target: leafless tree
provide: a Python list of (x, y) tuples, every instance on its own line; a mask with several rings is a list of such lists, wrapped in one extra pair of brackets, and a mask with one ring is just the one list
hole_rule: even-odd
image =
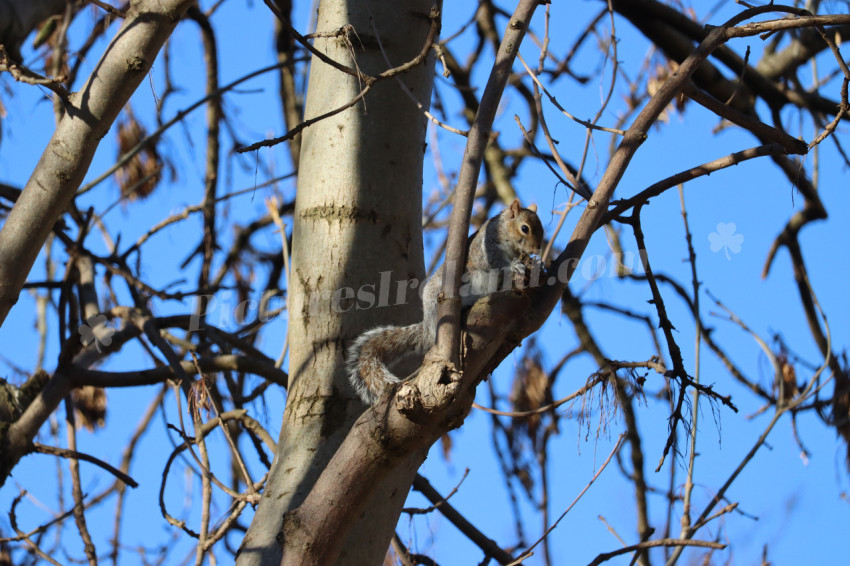
[[(5, 109), (31, 93), (51, 102), (56, 128), (25, 183), (0, 185), (5, 216), (0, 234), (0, 323), (8, 338), (19, 320), (35, 322), (38, 339), (29, 352), (3, 353), (13, 377), (0, 382), (0, 479), (8, 493), (22, 458), (31, 454), (58, 456), (56, 517), (38, 526), (18, 521), (24, 490), (11, 497), (10, 532), (0, 532), (0, 564), (77, 561), (67, 542), (73, 529), (88, 563), (126, 560), (121, 530), (137, 520), (125, 497), (141, 469), (138, 442), (162, 419), (172, 444), (160, 446), (159, 510), (174, 534), (138, 550), (152, 561), (174, 563), (174, 548), (192, 539), (192, 562), (235, 561), (238, 565), (436, 563), (395, 533), (401, 515), (442, 514), (478, 548), (486, 561), (517, 565), (534, 554), (545, 564), (557, 564), (551, 534), (569, 510), (551, 507), (552, 445), (568, 415), (615, 438), (588, 486), (618, 466), (632, 493), (635, 523), (618, 548), (593, 548), (594, 565), (624, 554), (641, 564), (712, 558), (735, 541), (716, 525), (739, 507), (728, 492), (743, 470), (757, 461), (775, 425), (805, 415), (850, 440), (850, 388), (846, 358), (830, 332), (846, 313), (824, 311), (804, 257), (804, 228), (828, 220), (827, 196), (840, 189), (820, 181), (849, 165), (842, 138), (850, 73), (839, 46), (850, 25), (845, 4), (720, 6), (729, 17), (652, 0), (610, 0), (582, 21), (568, 4), (521, 0), (509, 7), (486, 1), (464, 3), (467, 21), (446, 18), (442, 3), (321, 0), (311, 30), (295, 29), (292, 2), (267, 0), (249, 13), (275, 27), (275, 53), (232, 53), (249, 32), (221, 15), (234, 3), (140, 0), (119, 6), (103, 2), (0, 0), (0, 55)], [(493, 294), (464, 312), (458, 299), (461, 271), (443, 282), (437, 343), (411, 378), (370, 407), (363, 406), (344, 376), (345, 349), (359, 333), (379, 325), (412, 323), (422, 317), (416, 289), (442, 256), (450, 266), (463, 261), (468, 233), (503, 205), (533, 194), (520, 180), (530, 171), (570, 194), (547, 228), (546, 269), (536, 286)], [(764, 256), (762, 277), (787, 260), (794, 291), (783, 299), (803, 314), (817, 357), (797, 355), (805, 346), (763, 333), (770, 321), (743, 320), (734, 307), (748, 297), (717, 297), (701, 290), (700, 264), (685, 196), (691, 183), (751, 161), (766, 163), (792, 187), (795, 207)], [(473, 409), (486, 411), (516, 535), (494, 541), (419, 472), (438, 440), (451, 453), (451, 434)], [(751, 147), (731, 147), (701, 165), (672, 162), (644, 188), (621, 183), (643, 144), (695, 112), (708, 112), (718, 128), (688, 132), (696, 144), (730, 131), (752, 138)], [(768, 414), (759, 435), (721, 479), (700, 473), (701, 414), (738, 421), (747, 413)], [(574, 278), (593, 236), (608, 241), (618, 284), (640, 286), (650, 304), (595, 301)], [(262, 97), (267, 116), (282, 115), (279, 137), (250, 139), (240, 124), (240, 89), (275, 74), (277, 90)], [(117, 462), (79, 446), (79, 428), (112, 428), (128, 418), (140, 419)], [(762, 349), (771, 377), (765, 382), (734, 360), (728, 335), (712, 332), (710, 312)], [(168, 191), (186, 184), (194, 164), (168, 141), (181, 136), (204, 148), (195, 203), (169, 213)], [(676, 223), (687, 257), (688, 277), (672, 276), (647, 229)], [(624, 338), (594, 331), (596, 312), (616, 317), (649, 346), (631, 360), (619, 356)], [(176, 480), (175, 466), (190, 470), (201, 486), (199, 500), (178, 513), (167, 484)], [(199, 31), (203, 82), (188, 80), (178, 33)], [(132, 242), (122, 238), (123, 222), (104, 218), (117, 205), (126, 213), (160, 207)], [(112, 390), (131, 386), (148, 395), (133, 416), (106, 412)], [(524, 341), (509, 396), (486, 378)], [(553, 344), (540, 329), (558, 306), (575, 333)], [(650, 408), (667, 419), (666, 438), (648, 445), (641, 425)], [(623, 28), (652, 47), (643, 59), (620, 55)], [(96, 493), (87, 493), (80, 461), (114, 480)], [(113, 531), (91, 528), (91, 513), (113, 501)], [(588, 119), (573, 116), (589, 105), (561, 93), (588, 92), (592, 84), (599, 100)], [(724, 366), (724, 376), (702, 376), (700, 354), (708, 349)], [(674, 216), (653, 204), (676, 191), (681, 205)], [(426, 510), (404, 508), (412, 488), (431, 503)], [(158, 240), (176, 229), (184, 236), (171, 255)], [(112, 166), (95, 176), (93, 159), (115, 150)], [(584, 152), (567, 156), (558, 144), (579, 137)], [(424, 171), (440, 185), (435, 197), (423, 196)], [(446, 143), (464, 145), (462, 159), (442, 158)], [(433, 237), (434, 258), (426, 270), (423, 233)], [(603, 63), (588, 72), (578, 60), (589, 51)], [(541, 523), (532, 525), (518, 501), (533, 503)], [(270, 396), (285, 389), (286, 409), (275, 413)], [(739, 39), (756, 37), (762, 47), (754, 57)], [(194, 102), (176, 111), (173, 102), (185, 90)], [(239, 203), (266, 194), (262, 211)], [(235, 177), (255, 179), (249, 187), (234, 186)], [(272, 155), (284, 156), (287, 168), (282, 174)], [(696, 484), (709, 485), (709, 496), (695, 494)], [(739, 245), (731, 233), (718, 247)], [(515, 121), (499, 112), (508, 103)]]

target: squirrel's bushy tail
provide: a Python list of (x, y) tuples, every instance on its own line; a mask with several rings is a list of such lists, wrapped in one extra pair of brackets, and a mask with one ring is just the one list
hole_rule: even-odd
[(411, 354), (424, 355), (431, 346), (424, 335), (426, 331), (423, 323), (406, 326), (385, 326), (375, 328), (360, 335), (347, 351), (347, 368), (349, 379), (359, 396), (368, 404), (373, 404), (387, 388), (401, 381), (386, 366)]

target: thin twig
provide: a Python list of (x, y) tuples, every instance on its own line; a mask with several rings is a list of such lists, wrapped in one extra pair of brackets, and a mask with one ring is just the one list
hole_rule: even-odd
[[(450, 132), (466, 137), (468, 135), (468, 131), (455, 128), (444, 123), (438, 119), (428, 110), (424, 104), (419, 101), (411, 90), (399, 76), (395, 76), (396, 82), (402, 90), (425, 116), (434, 124), (445, 129)], [(393, 65), (386, 52), (377, 29), (373, 18), (370, 18), (370, 22), (381, 53), (387, 65)], [(432, 43), (436, 50), (439, 44)]]
[(508, 566), (517, 566), (533, 554), (533, 549), (556, 528), (559, 523), (593, 484), (605, 469), (611, 460), (621, 447), (625, 438), (625, 434), (621, 434), (611, 452), (589, 482), (567, 508), (551, 526), (544, 533), (541, 537), (520, 555), (515, 561), (510, 563)]
[[(90, 566), (97, 566), (97, 559), (96, 550), (87, 525), (85, 515), (85, 507), (83, 503), (84, 495), (82, 490), (79, 469), (79, 461), (73, 454), (69, 459), (69, 466), (72, 485), (72, 494), (75, 503), (74, 510), (74, 516), (78, 531), (82, 540), (86, 557)], [(70, 394), (65, 397), (65, 407), (66, 417), (65, 426), (69, 451), (76, 452), (76, 427), (73, 403)]]
[(663, 539), (647, 541), (632, 545), (609, 552), (599, 554), (594, 560), (589, 563), (589, 566), (595, 566), (609, 560), (614, 557), (636, 551), (663, 546), (676, 546), (680, 547), (691, 546), (723, 550), (728, 545), (711, 541), (692, 540), (684, 539)]
[(430, 483), (426, 478), (417, 474), (413, 484), (413, 488), (423, 494), (437, 509), (447, 519), (483, 551), (501, 564), (506, 564), (512, 561), (512, 556), (497, 543), (482, 533), (455, 509)]
[(626, 134), (625, 130), (618, 129), (599, 126), (591, 122), (579, 119), (564, 109), (553, 95), (551, 95), (536, 75), (528, 66), (520, 54), (518, 58), (525, 68), (527, 72), (534, 82), (549, 99), (552, 104), (565, 116), (588, 129), (601, 131), (621, 136)]
[[(683, 496), (682, 527), (681, 531), (683, 535), (691, 523), (691, 498), (694, 485), (694, 476), (696, 460), (700, 392), (699, 388), (694, 388), (693, 393), (689, 439), (688, 464)], [(696, 260), (696, 254), (688, 221), (688, 216), (685, 204), (683, 187), (679, 184), (679, 192), (681, 209), (688, 252), (689, 264), (691, 269), (693, 301), (692, 308), (692, 315), (695, 321), (700, 319), (699, 296), (700, 283), (697, 275)], [(695, 329), (694, 362), (694, 383), (700, 383), (702, 332), (701, 324), (697, 324)]]
[(45, 445), (34, 441), (33, 446), (33, 452), (61, 457), (64, 458), (83, 460), (98, 466), (105, 470), (130, 487), (136, 488), (139, 484), (131, 477), (122, 471), (95, 457), (78, 451)]
[(353, 99), (337, 108), (327, 112), (319, 116), (305, 120), (291, 129), (285, 134), (278, 137), (256, 142), (248, 146), (236, 148), (236, 153), (244, 153), (254, 151), (263, 147), (272, 147), (293, 138), (307, 128), (314, 124), (338, 114), (356, 105), (359, 101), (364, 99), (366, 95), (372, 88), (372, 84), (367, 84)]
[(108, 13), (117, 17), (122, 18), (126, 18), (126, 13), (123, 11), (101, 0), (86, 0), (87, 2), (99, 7)]
[(70, 94), (63, 84), (67, 77), (63, 76), (59, 76), (51, 78), (42, 76), (26, 67), (13, 62), (8, 56), (4, 46), (0, 45), (0, 74), (4, 71), (9, 72), (16, 81), (32, 85), (43, 86), (53, 91), (62, 101), (66, 102), (70, 99)]
[(176, 115), (162, 125), (155, 131), (121, 156), (116, 162), (100, 175), (85, 185), (79, 188), (77, 192), (78, 196), (87, 192), (108, 178), (119, 169), (124, 166), (135, 156), (146, 147), (157, 140), (168, 129), (181, 121), (189, 114), (212, 99), (217, 98), (244, 82), (268, 72), (276, 70), (287, 64), (285, 62), (271, 65), (245, 75), (223, 86), (216, 91), (200, 99), (183, 110), (179, 111)]
[(477, 403), (473, 403), (472, 406), (477, 409), (482, 410), (490, 414), (514, 418), (525, 418), (551, 411), (583, 395), (599, 383), (607, 380), (606, 376), (598, 375), (593, 378), (583, 387), (571, 394), (554, 402), (533, 410), (523, 411), (504, 411), (482, 406)]
[[(0, 537), (0, 543), (15, 542), (23, 541), (47, 531), (47, 529), (54, 525), (63, 521), (72, 515), (77, 505), (76, 505), (45, 523), (26, 533), (20, 532), (15, 524), (14, 528), (19, 534), (14, 537)], [(10, 517), (14, 517), (16, 508), (21, 499), (27, 495), (27, 491), (23, 489), (13, 501), (10, 512)]]
[[(797, 398), (790, 400), (786, 405), (778, 405), (776, 411), (762, 433), (749, 451), (739, 463), (724, 483), (717, 491), (709, 502), (692, 527), (688, 529), (683, 538), (688, 539), (694, 535), (700, 527), (707, 523), (709, 514), (719, 502), (723, 500), (727, 491), (738, 476), (749, 463), (766, 441), (770, 433), (779, 420), (786, 412), (791, 411), (799, 406), (810, 396), (816, 394), (829, 382), (833, 379), (833, 375), (826, 379), (816, 387), (821, 375), (829, 366), (831, 357), (831, 334), (825, 315), (809, 284), (809, 291), (826, 328), (827, 338), (826, 354), (823, 363), (809, 380), (806, 386)], [(673, 566), (681, 552), (673, 554), (667, 562), (667, 566)]]

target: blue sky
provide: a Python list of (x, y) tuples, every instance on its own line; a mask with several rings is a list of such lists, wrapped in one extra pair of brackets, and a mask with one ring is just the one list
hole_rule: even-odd
[[(718, 297), (765, 340), (778, 332), (800, 357), (815, 365), (822, 361), (808, 331), (785, 250), (780, 252), (767, 279), (759, 276), (773, 239), (804, 201), (765, 159), (748, 162), (687, 184), (684, 193), (702, 287)], [(741, 509), (714, 522), (701, 537), (731, 544), (712, 561), (755, 565), (767, 544), (772, 564), (839, 564), (848, 509), (844, 444), (810, 412), (797, 418), (797, 430), (811, 457), (802, 460), (786, 417), (727, 494)], [(436, 445), (421, 471), (443, 494), (451, 491), (469, 467), (469, 475), (450, 501), (490, 537), (507, 546), (516, 543), (510, 507), (491, 443), (490, 417), (474, 409), (463, 427), (451, 434), (453, 445), (447, 460)], [(820, 146), (820, 191), (831, 219), (807, 226), (800, 237), (811, 280), (830, 322), (833, 350), (843, 352), (850, 341), (846, 229), (839, 215), (850, 208), (843, 164), (829, 140)], [(761, 403), (732, 379), (713, 354), (703, 346), (700, 371), (702, 381), (733, 397), (740, 413), (702, 401), (694, 508), (698, 513), (763, 431), (770, 415), (753, 416)], [(676, 172), (758, 144), (753, 137), (732, 128), (710, 134), (718, 120), (691, 102), (683, 114), (652, 130), (619, 185), (617, 197), (626, 197)], [(551, 535), (554, 564), (585, 564), (620, 545), (599, 515), (629, 544), (637, 542), (632, 488), (613, 462)], [(178, 168), (178, 179), (161, 187), (149, 201), (114, 208), (103, 217), (108, 228), (120, 231), (125, 247), (163, 218), (203, 199), (204, 113), (200, 109), (167, 133), (160, 150)], [(585, 422), (578, 421), (579, 406), (560, 409), (559, 433), (549, 444), (550, 515), (557, 518), (599, 469), (624, 426), (617, 416), (600, 430), (605, 414), (593, 404)], [(0, 79), (5, 110), (0, 147), (0, 181), (23, 186), (53, 131), (52, 107), (43, 90), (15, 83), (5, 74)], [(170, 442), (163, 418), (157, 417), (141, 443), (131, 474), (142, 486), (130, 491), (122, 530), (123, 564), (141, 564), (132, 547), (166, 540), (175, 532), (161, 517), (156, 499)], [(273, 61), (272, 20), (262, 3), (224, 2), (211, 20), (219, 28), (221, 84)], [(643, 225), (652, 268), (687, 285), (690, 280), (679, 195), (672, 189), (644, 208)], [(241, 144), (283, 133), (275, 77), (268, 73), (224, 97), (224, 105)], [(57, 487), (54, 460), (35, 454), (23, 459), (0, 493), (0, 509), (7, 509), (19, 486), (38, 499), (22, 502), (18, 520), (26, 531), (51, 518), (60, 488), (68, 507), (70, 481)], [(593, 274), (592, 267), (610, 259), (609, 244), (601, 231), (593, 238), (571, 287), (587, 301), (605, 301), (656, 318), (647, 285)], [(110, 390), (107, 429), (79, 435), (80, 449), (117, 465), (122, 448), (158, 388)], [(400, 537), (442, 564), (477, 564), (482, 554), (438, 514), (400, 520)], [(154, 236), (143, 256), (142, 273), (159, 288), (182, 277), (176, 269), (199, 239), (199, 216)], [(167, 101), (165, 115), (170, 117), (200, 97), (203, 67), (197, 25), (184, 21), (172, 37), (173, 79), (181, 89)], [(650, 486), (666, 490), (670, 467), (654, 472), (666, 439), (669, 408), (653, 397), (663, 386), (660, 376), (647, 375), (647, 402), (635, 403)], [(584, 316), (610, 359), (645, 360), (654, 352), (645, 326), (589, 307)], [(753, 338), (715, 312), (719, 311), (703, 293), (701, 311), (715, 338), (749, 377), (769, 388), (772, 369)], [(38, 338), (32, 316), (33, 298), (25, 292), (0, 331), (5, 378), (17, 382), (13, 367), (33, 368)], [(246, 155), (222, 170), (222, 193), (239, 191), (291, 170), (284, 146)], [(550, 212), (568, 198), (544, 167), (526, 164), (516, 180), (524, 200), (537, 203), (548, 236), (557, 222)], [(551, 85), (552, 92), (572, 114), (586, 119), (597, 111), (611, 79), (609, 60), (602, 75), (583, 86), (564, 78)], [(580, 2), (552, 6), (552, 50), (562, 55), (600, 4)], [(166, 499), (172, 513), (198, 525), (199, 482), (183, 474), (187, 463), (179, 461), (169, 477)], [(217, 210), (224, 219), (253, 219), (264, 213), (266, 196), (294, 197), (294, 179), (235, 198)], [(556, 311), (536, 337), (548, 368), (578, 343), (571, 324)], [(695, 372), (694, 326), (687, 308), (669, 287), (661, 288), (689, 373)], [(546, 115), (562, 154), (575, 162), (583, 149), (585, 131), (545, 104)], [(620, 65), (633, 78), (650, 45), (623, 20), (617, 19)], [(162, 60), (132, 98), (135, 114), (152, 132), (155, 95), (164, 85)], [(512, 119), (516, 112), (527, 126), (527, 112), (515, 92), (508, 92), (496, 124), (504, 147), (512, 147), (521, 135)], [(557, 380), (555, 399), (577, 390), (597, 368), (587, 355), (570, 363)], [(285, 396), (272, 386), (264, 404), (255, 404), (255, 415), (277, 439)], [(595, 134), (584, 174), (592, 187), (600, 180), (610, 151), (609, 134)], [(109, 550), (114, 505), (108, 502), (87, 515), (101, 555)], [(444, 168), (455, 171), (463, 150), (463, 139), (441, 130), (436, 133)], [(152, 366), (140, 348), (130, 345), (102, 368), (114, 370)], [(117, 200), (118, 188), (111, 178), (80, 200), (100, 212)], [(113, 130), (103, 140), (87, 179), (100, 175), (116, 159), (115, 135)], [(472, 3), (446, 3), (443, 36), (451, 35), (472, 13)], [(494, 389), (506, 397), (522, 351), (516, 350), (492, 377)], [(260, 348), (277, 358), (286, 321), (272, 322), (261, 334)], [(712, 251), (710, 235), (733, 222), (741, 249)], [(110, 478), (82, 463), (83, 491), (93, 495), (110, 483)], [(659, 537), (667, 515), (663, 492), (649, 495), (650, 519)], [(520, 497), (528, 543), (540, 536), (540, 520), (531, 502)], [(464, 127), (457, 100), (438, 78), (437, 85), (453, 126)], [(592, 44), (582, 50), (574, 68), (589, 75), (603, 62)], [(612, 127), (623, 107), (624, 82), (620, 79), (612, 103), (599, 122)], [(426, 157), (424, 200), (439, 190), (430, 151)], [(71, 525), (60, 534), (70, 556), (82, 557), (82, 547)], [(93, 19), (83, 13), (71, 28), (72, 46), (88, 33)], [(812, 125), (782, 114), (793, 134), (812, 140)], [(56, 367), (56, 319), (53, 315), (45, 367)], [(266, 230), (252, 240), (259, 249), (274, 250), (280, 237)], [(184, 535), (167, 562), (177, 564), (194, 551)], [(563, 247), (581, 210), (575, 209), (555, 243)], [(155, 314), (186, 312), (188, 305), (155, 303)], [(740, 52), (749, 44), (757, 60), (762, 41), (752, 37), (732, 44)], [(300, 4), (294, 21), (300, 30), (308, 29), (308, 5)], [(226, 474), (224, 444), (213, 443), (212, 458)], [(178, 420), (171, 392), (165, 402), (168, 423)], [(719, 23), (739, 8), (727, 3), (711, 23)], [(527, 41), (522, 50), (528, 62), (537, 61), (537, 48)], [(107, 252), (98, 234), (86, 241), (95, 252)], [(634, 239), (626, 228), (621, 235), (626, 250), (636, 250)], [(44, 277), (44, 253), (30, 276), (35, 280)], [(216, 518), (227, 511), (228, 499), (216, 497)], [(682, 483), (687, 459), (676, 460), (678, 482)], [(89, 70), (105, 47), (101, 42), (85, 65)], [(704, 14), (714, 3), (694, 2), (696, 14)], [(798, 380), (809, 379), (812, 371), (798, 364)], [(424, 508), (424, 500), (414, 493), (408, 504)], [(682, 563), (698, 562), (701, 553), (688, 553)], [(677, 534), (680, 506), (676, 507), (672, 532)], [(176, 285), (191, 288), (196, 272), (189, 270), (190, 281)], [(477, 402), (490, 404), (484, 386)], [(53, 444), (45, 425), (41, 441)], [(229, 243), (233, 232), (222, 231), (222, 242)], [(225, 136), (222, 152), (228, 152), (232, 141)], [(661, 551), (653, 551), (653, 563), (661, 563)], [(259, 478), (263, 468), (255, 461), (252, 469)], [(834, 82), (823, 89), (836, 97)], [(8, 534), (8, 519), (3, 517), (0, 526)], [(837, 131), (846, 146), (846, 128)], [(803, 165), (811, 172), (813, 155)], [(540, 13), (533, 24), (542, 30)]]

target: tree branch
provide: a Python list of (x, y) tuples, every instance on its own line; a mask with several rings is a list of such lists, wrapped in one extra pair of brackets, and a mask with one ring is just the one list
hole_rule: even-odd
[(437, 327), (436, 353), (443, 359), (460, 368), (459, 352), (460, 320), (461, 303), (458, 295), (466, 257), (466, 245), (473, 201), (478, 177), (494, 119), (515, 58), (532, 16), (539, 3), (537, 0), (521, 0), (510, 20), (498, 52), (476, 115), (470, 128), (459, 175), (449, 229), (445, 258), (446, 270), (437, 307)]
[(108, 131), (118, 114), (150, 69), (161, 47), (192, 2), (188, 0), (140, 0), (131, 7), (123, 24), (92, 74), (79, 92), (73, 94), (65, 107), (65, 113), (27, 184), (0, 231), (0, 325), (4, 320), (15, 303), (32, 266), (51, 229), (68, 205), (87, 172), (100, 141)]

